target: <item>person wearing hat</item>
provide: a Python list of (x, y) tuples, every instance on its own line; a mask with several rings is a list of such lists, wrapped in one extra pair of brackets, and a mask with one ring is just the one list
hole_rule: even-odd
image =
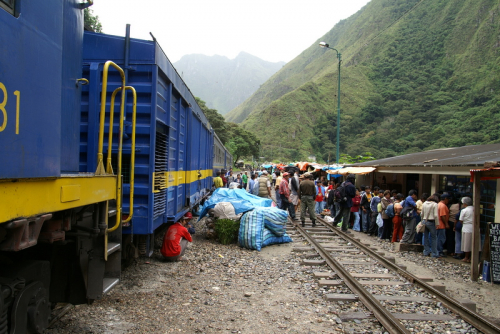
[(194, 234), (194, 229), (189, 223), (193, 217), (191, 213), (187, 212), (180, 220), (171, 226), (169, 228), (166, 233), (165, 233), (161, 250), (161, 253), (167, 261), (183, 261), (183, 256), (188, 246), (188, 242), (192, 242), (191, 234)]
[(298, 194), (300, 200), (301, 206), (301, 212), (300, 219), (303, 227), (305, 227), (305, 218), (306, 210), (308, 210), (311, 221), (313, 227), (316, 226), (316, 218), (315, 213), (314, 200), (316, 195), (316, 191), (314, 183), (314, 176), (311, 174), (304, 174), (304, 181), (300, 182)]
[(471, 197), (465, 197), (461, 200), (463, 205), (460, 213), (459, 220), (462, 224), (462, 230), (461, 250), (466, 254), (462, 262), (470, 263), (472, 247), (472, 235), (473, 231), (474, 211), (473, 203)]
[(439, 225), (436, 229), (437, 247), (438, 252), (441, 257), (445, 256), (444, 253), (444, 244), (446, 241), (446, 231), (449, 227), (448, 223), (449, 215), (448, 202), (451, 197), (447, 194), (442, 194), (440, 197), (441, 201), (438, 203)]
[(268, 172), (265, 170), (263, 170), (261, 175), (257, 180), (259, 188), (258, 189), (258, 195), (259, 197), (268, 198), (272, 198), (271, 195), (271, 184), (268, 176)]

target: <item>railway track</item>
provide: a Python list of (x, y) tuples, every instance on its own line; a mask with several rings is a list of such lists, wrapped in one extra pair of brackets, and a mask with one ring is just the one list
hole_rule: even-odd
[[(316, 227), (311, 227), (310, 221), (306, 221), (306, 227), (301, 227), (299, 223), (290, 221), (290, 232), (295, 231), (295, 239), (301, 238), (311, 246), (294, 248), (295, 251), (311, 252), (303, 262), (304, 265), (317, 266), (328, 266), (331, 271), (319, 271), (314, 273), (315, 277), (319, 279), (319, 286), (328, 287), (337, 293), (327, 294), (325, 299), (333, 301), (346, 303), (359, 301), (366, 307), (367, 311), (343, 313), (343, 318), (351, 320), (375, 317), (388, 333), (411, 333), (417, 328), (422, 328), (434, 322), (461, 319), (483, 333), (500, 333), (500, 327), (446, 294), (443, 286), (430, 282), (430, 279), (414, 275), (395, 263), (395, 259), (377, 252), (368, 245), (322, 219), (318, 218)], [(423, 307), (410, 308), (404, 313), (393, 312), (394, 309), (404, 309), (408, 303), (416, 303)], [(425, 310), (434, 309), (443, 307), (447, 310), (438, 314), (425, 312)]]

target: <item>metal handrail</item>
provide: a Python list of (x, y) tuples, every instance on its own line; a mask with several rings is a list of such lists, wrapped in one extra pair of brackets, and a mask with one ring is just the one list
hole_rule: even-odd
[[(133, 216), (133, 201), (135, 178), (134, 179), (135, 169), (135, 148), (136, 126), (136, 115), (137, 97), (136, 90), (130, 86), (125, 86), (125, 90), (130, 90), (133, 95), (132, 127), (131, 150), (131, 163), (130, 180), (129, 184), (130, 188), (129, 201), (130, 208), (129, 215), (125, 220), (121, 221), (121, 207), (122, 203), (120, 193), (121, 195), (122, 179), (121, 181), (122, 163), (123, 133), (124, 111), (125, 110), (121, 109), (120, 118), (120, 130), (118, 154), (118, 173), (119, 177), (117, 189), (117, 216), (115, 225), (107, 231), (112, 232), (119, 228), (120, 222), (125, 223), (129, 222)], [(111, 164), (111, 149), (108, 147), (108, 154), (109, 164)], [(122, 93), (122, 100), (125, 95), (127, 93)], [(114, 101), (114, 96), (112, 96), (112, 104)], [(116, 90), (122, 90), (120, 88)], [(116, 89), (113, 95), (115, 95)]]
[[(103, 163), (103, 149), (104, 131), (105, 123), (106, 101), (107, 87), (109, 67), (110, 65), (119, 71), (121, 77), (122, 85), (121, 89), (125, 89), (125, 76), (124, 72), (118, 65), (111, 61), (107, 61), (104, 65), (103, 72), (103, 76), (101, 98), (100, 120), (99, 135), (98, 146), (97, 163), (97, 167), (95, 175), (107, 175)], [(120, 108), (122, 113), (124, 110), (124, 104), (125, 94), (122, 94), (122, 99)], [(110, 126), (112, 129), (113, 124), (110, 122)], [(111, 106), (113, 107), (113, 103)]]

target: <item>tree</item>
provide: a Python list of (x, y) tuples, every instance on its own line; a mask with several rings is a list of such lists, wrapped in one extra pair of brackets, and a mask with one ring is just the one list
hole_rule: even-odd
[(340, 154), (340, 158), (339, 162), (342, 164), (353, 164), (373, 160), (375, 159), (370, 152), (366, 152), (362, 155), (360, 155), (353, 157), (347, 154)]
[(93, 14), (93, 10), (88, 9), (90, 8), (85, 8), (84, 11), (84, 23), (85, 27), (89, 28), (95, 32), (100, 33), (102, 33), (102, 25), (100, 21), (98, 16)]
[(260, 146), (260, 141), (251, 133), (247, 131), (235, 123), (228, 123), (231, 130), (231, 135), (227, 147), (233, 156), (233, 160), (236, 167), (236, 162), (242, 157), (253, 155), (258, 157)]
[(195, 96), (196, 101), (207, 118), (215, 132), (223, 144), (226, 145), (230, 137), (230, 131), (229, 127), (224, 118), (216, 109), (212, 109), (207, 106), (206, 102)]

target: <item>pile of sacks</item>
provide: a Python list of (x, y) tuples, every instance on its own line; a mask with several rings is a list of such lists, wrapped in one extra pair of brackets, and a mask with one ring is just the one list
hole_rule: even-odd
[(288, 213), (286, 211), (272, 207), (258, 207), (253, 210), (248, 212), (243, 215), (240, 221), (240, 227), (238, 237), (238, 244), (242, 247), (250, 249), (254, 249), (260, 251), (262, 247), (274, 244), (293, 242), (286, 232), (286, 225)]
[(293, 242), (292, 240), (286, 233), (286, 226), (288, 214), (287, 211), (272, 207), (272, 200), (263, 198), (250, 194), (242, 189), (236, 189), (218, 188), (204, 204), (201, 210), (200, 219), (207, 214), (210, 216), (205, 221), (207, 228), (206, 236), (210, 239), (216, 237), (215, 228), (215, 223), (217, 219), (231, 219), (236, 221), (240, 220), (240, 227), (238, 237), (238, 244), (242, 247), (250, 249), (261, 250), (261, 248), (272, 244)]

